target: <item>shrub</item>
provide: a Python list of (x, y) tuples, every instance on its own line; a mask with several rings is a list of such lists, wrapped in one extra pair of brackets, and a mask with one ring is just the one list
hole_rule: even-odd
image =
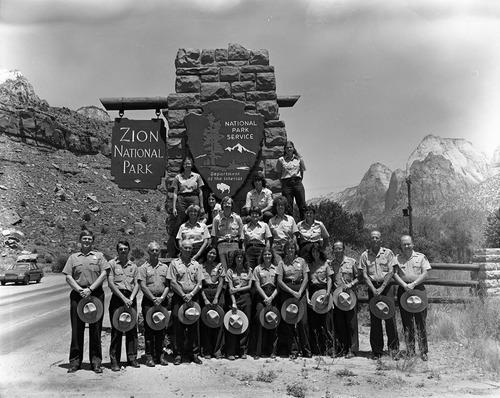
[(295, 383), (291, 385), (287, 385), (286, 390), (288, 395), (298, 398), (305, 398), (306, 396), (306, 387), (301, 383)]
[(57, 261), (51, 265), (51, 268), (52, 272), (58, 273), (62, 272), (63, 269), (67, 261), (68, 257), (69, 256), (65, 256), (61, 255), (57, 258)]
[(142, 258), (143, 257), (145, 253), (141, 249), (137, 248), (134, 248), (131, 252), (130, 254), (133, 261), (135, 261)]
[(272, 370), (267, 371), (260, 370), (257, 375), (256, 380), (257, 381), (265, 382), (267, 383), (271, 383), (278, 377), (276, 373)]
[(142, 215), (141, 217), (141, 221), (145, 223), (149, 222), (148, 221), (148, 217), (146, 215)]
[(87, 222), (89, 222), (91, 219), (91, 215), (88, 213), (84, 213), (82, 217), (83, 220)]

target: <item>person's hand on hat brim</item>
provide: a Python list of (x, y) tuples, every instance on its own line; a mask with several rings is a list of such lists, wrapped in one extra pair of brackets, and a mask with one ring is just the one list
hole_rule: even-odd
[(231, 308), (232, 313), (235, 314), (236, 314), (238, 309), (236, 304), (234, 302)]
[(321, 302), (324, 306), (326, 302), (327, 304), (329, 299), (330, 294), (328, 290), (323, 296), (321, 300)]
[(163, 300), (161, 297), (155, 297), (153, 301), (155, 305), (156, 306), (160, 306), (162, 304)]
[(211, 304), (209, 300), (205, 297), (204, 299), (204, 303), (207, 307), (208, 306)]
[(218, 298), (214, 298), (213, 302), (212, 303), (213, 306), (217, 306), (218, 304)]
[(193, 297), (193, 295), (190, 291), (190, 293), (184, 294), (183, 297), (184, 302), (187, 303), (191, 301)]

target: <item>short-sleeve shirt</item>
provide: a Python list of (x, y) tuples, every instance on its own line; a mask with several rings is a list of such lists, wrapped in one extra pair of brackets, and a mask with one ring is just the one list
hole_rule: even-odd
[(371, 248), (363, 252), (360, 257), (359, 266), (360, 269), (365, 269), (369, 278), (375, 282), (383, 282), (384, 278), (390, 271), (393, 267), (393, 261), (394, 255), (392, 251), (387, 248), (381, 247), (378, 252), (379, 253), (374, 253)]
[(286, 161), (283, 156), (278, 159), (278, 162), (280, 162), (282, 167), (281, 170), (281, 175), (280, 179), (294, 178), (296, 177), (303, 178), (302, 171), (306, 170), (303, 160), (295, 155), (294, 154), (290, 161)]
[(222, 212), (214, 218), (213, 223), (211, 235), (216, 237), (220, 240), (229, 239), (234, 240), (243, 239), (243, 224), (240, 216), (233, 212), (229, 217), (224, 216)]
[(249, 208), (254, 207), (258, 207), (262, 209), (273, 205), (272, 191), (267, 188), (263, 188), (259, 194), (255, 189), (253, 189), (247, 193), (246, 198), (245, 207)]
[(308, 242), (317, 242), (324, 238), (328, 238), (329, 234), (326, 229), (324, 225), (321, 221), (316, 220), (310, 225), (303, 220), (298, 223), (297, 227), (303, 241)]
[(297, 284), (302, 282), (309, 271), (309, 268), (306, 261), (300, 257), (296, 257), (291, 264), (286, 264), (284, 260), (280, 261), (277, 267), (277, 275), (283, 276), (283, 282), (288, 283), (292, 283)]
[(183, 240), (190, 240), (193, 244), (198, 243), (202, 243), (206, 239), (210, 238), (210, 234), (207, 227), (204, 223), (197, 222), (193, 225), (188, 221), (180, 226), (177, 234), (176, 239)]
[(277, 270), (275, 265), (271, 264), (267, 269), (262, 265), (258, 265), (254, 268), (252, 276), (252, 280), (260, 282), (260, 287), (268, 285), (271, 286), (276, 286), (277, 282)]
[(168, 284), (167, 278), (167, 274), (169, 266), (159, 260), (158, 265), (154, 266), (147, 261), (139, 268), (138, 281), (144, 281), (147, 287), (154, 296), (160, 296), (165, 290)]
[(240, 273), (239, 274), (236, 270), (230, 269), (228, 269), (226, 273), (226, 280), (227, 282), (231, 282), (234, 288), (241, 287), (245, 287), (249, 285), (251, 280), (252, 280), (252, 271), (250, 268), (248, 271), (244, 271)]
[(328, 260), (321, 264), (322, 265), (317, 266), (313, 263), (309, 265), (309, 283), (312, 285), (327, 284), (329, 278), (334, 274), (332, 269), (330, 265), (330, 261)]
[(267, 239), (271, 238), (271, 233), (268, 225), (261, 221), (259, 221), (253, 226), (252, 223), (248, 223), (243, 226), (243, 231), (245, 240), (247, 244), (252, 243), (265, 244)]
[(335, 259), (337, 258), (332, 259), (331, 263), (335, 276), (335, 286), (338, 287), (345, 283), (345, 284), (353, 282), (357, 278), (358, 274), (358, 268), (355, 259), (350, 257), (344, 256), (340, 262)]
[(62, 271), (66, 275), (71, 275), (73, 278), (80, 287), (90, 287), (99, 277), (103, 270), (109, 270), (110, 267), (108, 263), (101, 252), (92, 250), (86, 254), (80, 252), (70, 255)]
[(395, 272), (407, 283), (410, 283), (418, 279), (423, 272), (432, 269), (429, 262), (424, 254), (418, 252), (412, 251), (412, 255), (408, 258), (402, 253), (397, 255), (394, 259), (393, 265), (396, 266)]
[(179, 194), (194, 193), (198, 193), (198, 191), (204, 184), (203, 180), (199, 174), (192, 172), (188, 178), (184, 178), (182, 174), (177, 174), (174, 179), (172, 185), (175, 188), (177, 188), (177, 193)]
[(226, 275), (223, 267), (221, 263), (216, 264), (210, 271), (206, 266), (206, 262), (202, 264), (203, 280), (203, 286), (213, 287), (217, 286), (221, 277), (225, 278)]
[(272, 217), (269, 221), (269, 226), (273, 239), (273, 243), (284, 243), (293, 239), (294, 234), (298, 232), (297, 225), (294, 218), (290, 215), (286, 215), (282, 218), (277, 215)]
[(137, 282), (138, 274), (138, 266), (132, 261), (128, 260), (126, 264), (122, 265), (117, 257), (109, 261), (110, 268), (114, 278), (114, 283), (117, 288), (121, 290), (126, 290), (132, 292)]
[(184, 293), (189, 293), (194, 290), (197, 285), (201, 284), (204, 278), (203, 273), (202, 266), (196, 261), (191, 259), (189, 263), (185, 264), (180, 258), (175, 258), (170, 264), (168, 270), (167, 277), (170, 281), (175, 280), (179, 285)]

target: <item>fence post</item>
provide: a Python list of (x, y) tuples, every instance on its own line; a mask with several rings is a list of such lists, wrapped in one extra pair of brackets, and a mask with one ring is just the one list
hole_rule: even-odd
[(481, 298), (488, 297), (490, 298), (495, 297), (500, 298), (500, 248), (485, 248), (476, 250), (472, 258), (472, 262), (479, 265), (479, 271), (471, 271), (471, 279), (476, 279), (479, 281), (479, 285), (477, 293)]

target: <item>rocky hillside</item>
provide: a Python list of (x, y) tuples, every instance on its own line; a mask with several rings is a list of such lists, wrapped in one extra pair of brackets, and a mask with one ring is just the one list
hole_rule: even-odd
[(117, 240), (125, 237), (130, 241), (137, 257), (141, 257), (148, 243), (152, 240), (164, 241), (165, 237), (165, 189), (141, 191), (121, 190), (112, 180), (110, 172), (109, 146), (112, 126), (105, 111), (98, 109), (81, 109), (77, 112), (64, 108), (54, 108), (38, 98), (28, 81), (17, 72), (0, 85), (0, 227), (3, 237), (0, 242), (0, 265), (5, 264), (24, 250), (39, 253), (44, 262), (53, 263), (75, 250), (79, 232), (84, 225), (96, 234), (96, 242), (99, 249), (110, 255), (114, 254)]
[(497, 148), (491, 161), (473, 147), (471, 143), (465, 140), (444, 138), (428, 135), (422, 141), (408, 159), (406, 171), (400, 169), (392, 171), (379, 163), (372, 165), (357, 187), (350, 188), (340, 193), (334, 193), (309, 201), (314, 204), (325, 200), (332, 200), (341, 203), (347, 211), (362, 212), (368, 223), (377, 223), (380, 219), (402, 214), (401, 210), (408, 205), (406, 177), (411, 176), (412, 205), (415, 216), (425, 216), (438, 217), (446, 211), (467, 207), (480, 210), (493, 211), (499, 207), (500, 178), (497, 177), (500, 170), (500, 148)]

